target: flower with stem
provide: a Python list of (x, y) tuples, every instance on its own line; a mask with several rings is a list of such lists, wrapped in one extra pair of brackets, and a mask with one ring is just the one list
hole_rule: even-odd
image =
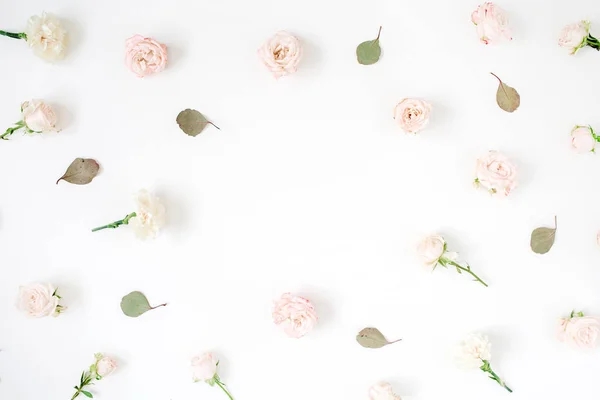
[(575, 55), (577, 51), (586, 46), (588, 46), (600, 51), (600, 41), (590, 34), (591, 22), (586, 20), (581, 21), (565, 26), (561, 32), (558, 42), (559, 46), (569, 49), (571, 55)]
[(453, 266), (459, 274), (466, 273), (471, 275), (474, 279), (476, 281), (487, 287), (488, 285), (473, 272), (466, 262), (464, 267), (455, 261), (458, 259), (458, 253), (447, 251), (447, 244), (444, 239), (444, 238), (438, 235), (431, 235), (422, 240), (418, 246), (418, 253), (424, 264), (433, 268), (434, 271), (438, 264), (448, 269), (448, 266)]
[(234, 400), (231, 394), (227, 389), (225, 384), (221, 381), (217, 372), (219, 361), (214, 357), (212, 353), (205, 353), (200, 356), (197, 356), (192, 359), (191, 363), (193, 371), (193, 378), (194, 382), (204, 382), (212, 386), (216, 385), (223, 390), (230, 400)]
[(79, 385), (74, 386), (75, 392), (71, 399), (72, 400), (76, 399), (81, 394), (89, 398), (93, 398), (93, 394), (83, 389), (87, 386), (93, 385), (95, 381), (99, 381), (113, 372), (117, 367), (117, 362), (112, 358), (99, 353), (94, 354), (95, 362), (87, 370), (82, 372)]
[(56, 132), (57, 117), (52, 107), (40, 100), (35, 99), (21, 104), (21, 111), (22, 115), (21, 120), (17, 121), (13, 126), (8, 128), (4, 133), (0, 135), (0, 139), (8, 140), (8, 136), (21, 129), (23, 129), (28, 133), (41, 133)]
[(24, 32), (8, 32), (0, 29), (0, 35), (18, 40), (22, 39), (26, 41), (29, 46), (37, 56), (48, 61), (54, 61), (63, 57), (67, 42), (67, 32), (62, 26), (60, 20), (51, 14), (43, 12), (41, 16), (32, 16), (28, 21), (27, 26)]
[(590, 125), (586, 126), (582, 126), (576, 125), (571, 132), (571, 142), (572, 148), (576, 150), (579, 153), (587, 153), (591, 152), (594, 153), (597, 142), (600, 142), (600, 135), (596, 134), (593, 129)]
[(458, 349), (457, 356), (457, 361), (460, 366), (465, 369), (473, 369), (477, 368), (489, 374), (489, 378), (495, 381), (509, 392), (512, 393), (512, 391), (505, 383), (492, 369), (490, 364), (491, 354), (491, 344), (487, 336), (480, 334), (470, 334), (463, 340)]

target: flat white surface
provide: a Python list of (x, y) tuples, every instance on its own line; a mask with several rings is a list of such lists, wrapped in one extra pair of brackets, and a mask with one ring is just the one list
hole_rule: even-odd
[[(572, 58), (556, 44), (561, 27), (585, 17), (593, 22), (592, 32), (600, 36), (600, 7), (597, 1), (503, 0), (497, 3), (509, 12), (515, 40), (496, 46), (480, 45), (470, 18), (477, 1), (336, 0), (108, 1), (1, 1), (0, 29), (20, 31), (29, 16), (45, 10), (63, 17), (73, 40), (66, 60), (51, 66), (33, 55), (23, 42), (0, 37), (2, 93), (0, 99), (1, 128), (18, 120), (21, 101), (41, 97), (58, 107), (63, 131), (56, 135), (25, 137), (19, 134), (0, 144), (0, 398), (14, 400), (66, 400), (96, 351), (118, 356), (120, 369), (91, 389), (98, 400), (143, 399), (147, 400), (226, 399), (219, 389), (191, 382), (190, 357), (211, 349), (221, 360), (221, 376), (237, 399), (366, 399), (369, 385), (387, 379), (408, 400), (598, 399), (599, 351), (584, 352), (560, 343), (555, 339), (556, 320), (574, 309), (600, 315), (600, 274), (596, 233), (600, 226), (599, 155), (578, 155), (570, 149), (569, 132), (575, 123), (600, 127), (600, 54), (588, 47)], [(119, 219), (133, 210), (132, 194), (143, 187), (156, 191), (168, 206), (169, 225), (157, 241), (139, 242), (128, 228), (91, 234), (90, 228)], [(493, 198), (471, 186), (476, 158), (491, 148), (504, 152), (519, 166), (520, 186), (507, 198)], [(321, 318), (316, 329), (302, 340), (289, 339), (271, 323), (271, 301), (288, 290), (312, 299)], [(297, 34), (306, 48), (298, 74), (275, 81), (259, 62), (255, 50), (279, 28)], [(423, 235), (439, 231), (489, 285), (488, 289), (449, 269), (430, 272), (419, 265), (413, 248)], [(487, 333), (493, 341), (493, 368), (515, 391), (510, 395), (479, 371), (465, 372), (454, 367), (453, 348), (464, 335), (473, 331)], [(18, 285), (38, 281), (58, 284), (68, 310), (59, 319), (28, 320), (13, 307)], [(161, 74), (140, 80), (124, 67), (124, 40), (137, 33), (155, 38), (169, 46), (169, 65)], [(430, 127), (415, 137), (402, 133), (392, 120), (392, 108), (404, 97), (421, 97), (434, 105)], [(75, 157), (93, 157), (102, 164), (102, 173), (88, 187), (54, 183)], [(130, 320), (119, 311), (120, 297), (133, 290), (142, 290), (154, 304), (169, 302), (168, 306)], [(185, 136), (174, 119), (185, 108), (197, 108), (223, 129), (209, 128), (195, 139)], [(548, 255), (538, 257), (529, 250), (529, 234), (536, 226), (551, 226), (553, 215), (558, 215), (557, 242)], [(501, 111), (494, 102), (497, 82), (488, 72), (493, 71), (521, 93), (522, 105), (513, 115)], [(356, 63), (355, 46), (374, 37), (381, 23), (383, 56), (378, 64), (366, 68)], [(355, 341), (356, 332), (373, 325), (401, 343), (379, 350), (362, 349)]]

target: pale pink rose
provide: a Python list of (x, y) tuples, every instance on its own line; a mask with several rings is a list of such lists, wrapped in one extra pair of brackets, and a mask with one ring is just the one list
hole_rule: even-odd
[(111, 374), (117, 367), (117, 361), (113, 358), (99, 353), (95, 355), (96, 359), (95, 370), (97, 375), (101, 378), (103, 378)]
[(500, 193), (506, 196), (517, 186), (516, 177), (516, 168), (504, 155), (496, 151), (489, 151), (486, 155), (478, 159), (476, 166), (476, 176), (475, 185), (480, 185), (487, 189), (491, 194)]
[(419, 257), (420, 257), (424, 265), (431, 266), (435, 266), (438, 262), (440, 258), (444, 255), (446, 247), (446, 243), (443, 237), (436, 235), (432, 235), (427, 237), (420, 242), (417, 249)]
[(25, 286), (20, 286), (17, 301), (17, 308), (26, 315), (30, 317), (37, 318), (52, 316), (57, 317), (60, 312), (59, 298), (56, 294), (56, 288), (50, 284), (45, 284), (38, 283)]
[(586, 46), (587, 38), (589, 34), (590, 28), (591, 25), (589, 21), (580, 21), (580, 22), (567, 25), (562, 30), (558, 42), (559, 46), (569, 49), (571, 55), (575, 54), (579, 49)]
[(212, 353), (205, 353), (200, 356), (194, 357), (191, 361), (194, 382), (205, 382), (209, 383), (212, 382), (217, 374), (218, 359), (215, 358)]
[(57, 116), (51, 106), (45, 103), (41, 100), (33, 99), (34, 100), (24, 102), (21, 106), (22, 114), (22, 118), (27, 128), (31, 131), (39, 133), (44, 133), (56, 131)]
[(379, 382), (369, 387), (369, 400), (401, 400), (400, 396), (394, 393), (392, 386), (386, 382)]
[(146, 38), (140, 35), (136, 35), (126, 40), (126, 66), (139, 77), (143, 77), (163, 71), (167, 63), (167, 46), (158, 42), (151, 38)]
[(582, 317), (574, 317), (561, 324), (564, 329), (564, 335), (561, 339), (570, 341), (580, 347), (585, 348), (594, 348), (598, 346), (600, 335), (600, 318), (584, 316)]
[(258, 50), (258, 54), (263, 63), (276, 78), (295, 73), (302, 56), (302, 49), (300, 41), (294, 36), (284, 31), (279, 31), (265, 42), (262, 47)]
[(289, 293), (285, 293), (274, 304), (272, 315), (274, 323), (282, 327), (284, 331), (289, 337), (300, 338), (312, 330), (318, 319), (317, 315), (313, 306), (309, 300), (299, 296), (294, 296)]
[(594, 151), (596, 144), (596, 137), (591, 127), (587, 126), (575, 126), (571, 132), (571, 139), (572, 147), (579, 153), (586, 153)]
[(394, 118), (401, 128), (408, 133), (416, 133), (423, 129), (428, 123), (431, 110), (431, 105), (422, 100), (409, 98), (405, 98), (397, 104), (394, 110)]
[(508, 26), (508, 19), (505, 12), (498, 6), (491, 2), (486, 2), (478, 6), (478, 7), (471, 15), (472, 22), (476, 25), (478, 35), (481, 41), (485, 44), (494, 43), (503, 40), (512, 40), (512, 34), (510, 29)]

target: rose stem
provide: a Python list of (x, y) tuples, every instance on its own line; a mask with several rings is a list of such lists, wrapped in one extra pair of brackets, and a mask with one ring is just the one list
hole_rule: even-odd
[(137, 216), (135, 212), (132, 213), (127, 215), (124, 219), (113, 222), (113, 223), (92, 229), (92, 232), (94, 232), (105, 229), (109, 228), (114, 229), (120, 226), (121, 225), (126, 225), (128, 224), (130, 219)]

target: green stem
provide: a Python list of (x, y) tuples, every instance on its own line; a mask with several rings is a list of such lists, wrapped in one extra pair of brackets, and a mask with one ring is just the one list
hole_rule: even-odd
[(594, 37), (593, 37), (590, 33), (586, 39), (586, 44), (591, 47), (599, 51), (600, 51), (600, 41)]
[(130, 219), (137, 216), (135, 212), (132, 213), (127, 215), (124, 219), (113, 222), (113, 223), (92, 229), (92, 232), (94, 232), (109, 228), (113, 229), (117, 228), (121, 225), (126, 225), (128, 224)]
[(23, 39), (27, 40), (27, 35), (24, 33), (13, 33), (0, 30), (0, 35), (5, 36), (16, 39)]
[(470, 266), (466, 265), (468, 266), (466, 268), (460, 265), (453, 261), (448, 261), (447, 263), (457, 268), (458, 270), (466, 272), (472, 275), (475, 279), (477, 281), (484, 285), (485, 287), (489, 286), (482, 280), (472, 271), (471, 272)]
[(216, 379), (215, 382), (222, 390), (226, 393), (230, 400), (233, 400), (233, 398), (229, 391), (225, 388), (225, 386), (220, 380)]
[(4, 140), (8, 140), (7, 137), (7, 136), (11, 135), (16, 131), (19, 129), (23, 128), (25, 126), (25, 122), (24, 121), (20, 121), (16, 123), (14, 127), (8, 128), (1, 136), (0, 134), (0, 139)]
[(485, 360), (482, 360), (484, 364), (480, 367), (481, 370), (490, 374), (489, 378), (495, 381), (508, 391), (508, 392), (512, 393), (513, 392), (500, 378), (491, 368), (489, 361)]

